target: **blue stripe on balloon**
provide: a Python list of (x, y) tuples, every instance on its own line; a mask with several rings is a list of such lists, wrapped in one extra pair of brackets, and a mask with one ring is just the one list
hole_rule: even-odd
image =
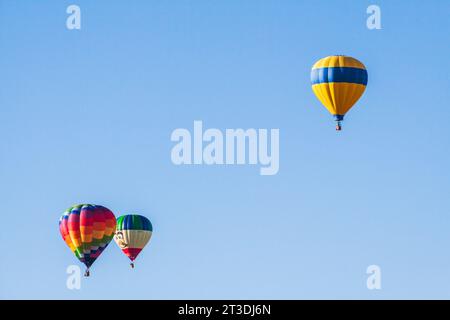
[(143, 225), (143, 229), (145, 230), (152, 231), (152, 227), (151, 223), (146, 217), (142, 217)]
[(123, 222), (123, 230), (128, 230), (132, 229), (132, 220), (130, 215), (126, 215)]
[(152, 225), (149, 219), (143, 216), (137, 215), (124, 215), (122, 221), (122, 225), (117, 227), (121, 230), (145, 230), (152, 231)]
[(140, 216), (139, 217), (140, 222), (141, 230), (147, 230), (146, 227), (146, 221), (145, 221), (146, 219), (144, 217)]
[(367, 85), (368, 79), (367, 71), (364, 69), (348, 67), (333, 67), (329, 68), (323, 68), (313, 69), (311, 72), (311, 81), (312, 85), (322, 83), (341, 82), (358, 84)]

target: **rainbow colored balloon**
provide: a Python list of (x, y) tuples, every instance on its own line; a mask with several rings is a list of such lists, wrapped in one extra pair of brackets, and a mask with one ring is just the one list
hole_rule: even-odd
[(114, 236), (116, 225), (116, 219), (113, 213), (108, 209), (102, 206), (89, 204), (81, 204), (69, 208), (64, 212), (59, 221), (59, 227), (61, 235), (66, 243), (78, 259), (87, 266), (85, 276), (89, 276), (89, 269), (94, 262), (100, 255), (108, 245)]
[(130, 265), (134, 268), (134, 261), (141, 251), (151, 239), (153, 229), (151, 222), (146, 217), (139, 215), (132, 214), (130, 215), (126, 215), (120, 216), (117, 220), (117, 224), (114, 239), (116, 243), (123, 252), (131, 261)]

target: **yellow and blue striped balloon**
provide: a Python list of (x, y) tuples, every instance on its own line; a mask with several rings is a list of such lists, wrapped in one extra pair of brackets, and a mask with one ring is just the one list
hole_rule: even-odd
[(366, 68), (361, 62), (354, 58), (347, 56), (337, 55), (323, 58), (316, 62), (312, 67), (311, 76), (312, 89), (316, 96), (320, 101), (334, 117), (337, 123), (336, 130), (341, 131), (341, 122), (346, 114), (364, 93), (368, 80), (368, 76)]

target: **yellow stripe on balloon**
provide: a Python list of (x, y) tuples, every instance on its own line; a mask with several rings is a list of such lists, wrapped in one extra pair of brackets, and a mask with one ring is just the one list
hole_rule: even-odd
[(366, 69), (364, 65), (359, 61), (351, 57), (345, 56), (330, 56), (321, 59), (314, 64), (312, 68), (313, 69), (321, 68), (344, 67), (350, 67), (362, 69)]
[(365, 90), (366, 86), (361, 84), (345, 83), (335, 83), (326, 83), (316, 84), (312, 86), (312, 88), (317, 97), (332, 115), (342, 115), (346, 114), (348, 110), (352, 107), (361, 96)]

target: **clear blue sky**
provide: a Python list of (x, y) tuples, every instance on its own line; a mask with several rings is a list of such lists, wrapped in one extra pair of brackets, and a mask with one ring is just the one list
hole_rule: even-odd
[[(305, 298), (450, 298), (450, 125), (449, 1), (235, 1), (62, 1), (0, 0), (0, 159), (1, 239), (0, 298), (78, 299), (109, 298), (159, 299), (240, 298), (300, 299)], [(117, 216), (131, 211), (147, 216), (155, 227), (151, 243), (138, 258), (136, 269), (130, 270), (127, 259), (113, 242), (92, 267), (92, 277), (82, 280), (81, 291), (66, 289), (66, 266), (79, 263), (62, 240), (58, 228), (59, 215), (74, 203), (94, 203), (109, 207)], [(280, 128), (280, 172), (274, 176), (261, 176), (256, 166), (174, 166), (170, 160), (171, 132), (178, 127), (192, 129), (194, 120), (202, 120), (206, 128)], [(336, 134), (332, 119), (312, 93), (309, 77), (311, 65), (321, 57), (342, 53), (360, 59), (368, 68), (369, 82), (365, 95), (348, 114), (342, 133)], [(67, 5), (77, 3), (82, 9), (82, 30), (69, 32), (65, 26)], [(373, 263), (382, 269), (382, 291), (369, 291), (366, 287), (366, 268)], [(366, 7), (374, 3), (382, 8), (382, 31), (366, 29)]]

